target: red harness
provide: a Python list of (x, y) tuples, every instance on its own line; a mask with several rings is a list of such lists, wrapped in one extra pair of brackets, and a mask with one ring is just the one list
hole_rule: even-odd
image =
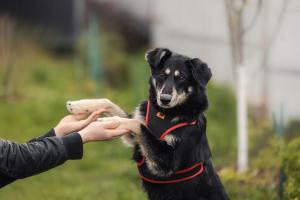
[[(151, 133), (160, 140), (163, 140), (167, 135), (176, 130), (182, 127), (196, 125), (197, 121), (195, 120), (191, 122), (181, 122), (174, 125), (171, 121), (166, 118), (168, 117), (154, 109), (151, 105), (150, 101), (148, 99), (147, 106), (146, 116), (145, 123), (146, 127), (151, 130)], [(204, 166), (202, 162), (197, 163), (190, 167), (176, 171), (174, 174), (166, 178), (162, 177), (158, 178), (152, 175), (147, 168), (145, 164), (145, 157), (141, 156), (140, 162), (137, 162), (137, 166), (140, 174), (140, 177), (144, 180), (148, 182), (159, 184), (164, 184), (177, 183), (189, 180), (201, 174), (204, 170)]]

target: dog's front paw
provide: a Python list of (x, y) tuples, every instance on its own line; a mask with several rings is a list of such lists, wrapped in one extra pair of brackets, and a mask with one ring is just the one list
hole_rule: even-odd
[(136, 135), (140, 135), (141, 133), (141, 125), (143, 123), (139, 120), (135, 119), (121, 118), (123, 117), (113, 116), (115, 117), (110, 117), (98, 118), (98, 121), (102, 122), (105, 121), (117, 121), (121, 124), (117, 128), (124, 129), (128, 130), (132, 132), (132, 134)]
[(104, 109), (108, 109), (111, 104), (111, 102), (107, 99), (83, 99), (85, 100), (72, 101), (68, 101), (66, 104), (67, 109), (70, 113), (74, 114), (78, 114), (91, 113), (102, 108)]

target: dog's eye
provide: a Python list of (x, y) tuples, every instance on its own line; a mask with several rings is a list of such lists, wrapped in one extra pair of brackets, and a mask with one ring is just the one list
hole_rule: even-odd
[(160, 78), (161, 77), (163, 77), (167, 74), (163, 73), (159, 73)]

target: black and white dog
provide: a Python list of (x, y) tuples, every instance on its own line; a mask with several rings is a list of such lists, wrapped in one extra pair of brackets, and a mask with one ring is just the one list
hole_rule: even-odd
[(106, 118), (106, 120), (119, 120), (122, 127), (132, 130), (132, 133), (122, 137), (123, 141), (134, 149), (133, 159), (137, 162), (137, 167), (145, 189), (150, 200), (189, 200), (212, 199), (229, 199), (213, 166), (211, 159), (211, 154), (206, 135), (206, 119), (203, 112), (208, 108), (208, 100), (206, 94), (206, 86), (211, 77), (211, 72), (207, 65), (199, 59), (194, 59), (178, 54), (174, 53), (167, 49), (161, 48), (157, 48), (147, 52), (145, 56), (151, 68), (150, 88), (148, 100), (141, 103), (137, 108), (132, 119), (129, 119), (127, 114), (119, 107), (107, 99), (85, 100), (67, 102), (67, 107), (70, 112), (75, 113), (90, 112), (100, 108), (105, 108), (110, 115), (119, 117)]

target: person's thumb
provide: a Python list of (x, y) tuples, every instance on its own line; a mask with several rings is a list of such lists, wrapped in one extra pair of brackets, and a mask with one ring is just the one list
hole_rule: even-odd
[(125, 129), (109, 129), (105, 131), (107, 132), (105, 133), (108, 133), (111, 138), (119, 137), (130, 132), (129, 130)]

